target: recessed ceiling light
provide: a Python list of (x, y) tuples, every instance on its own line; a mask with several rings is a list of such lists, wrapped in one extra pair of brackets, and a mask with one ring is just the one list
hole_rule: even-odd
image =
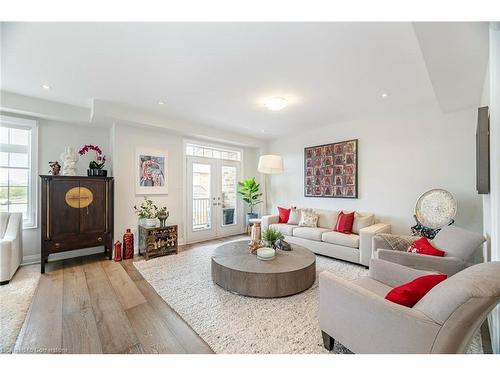
[(46, 90), (50, 90), (51, 88), (51, 86), (47, 84), (42, 84), (42, 85), (41, 87)]
[(261, 129), (261, 133), (265, 133), (265, 130), (263, 129)]
[(389, 94), (387, 93), (382, 93), (381, 95), (382, 99), (383, 97), (384, 99), (389, 97)]
[(283, 109), (288, 105), (288, 101), (285, 98), (281, 97), (270, 97), (265, 99), (264, 100), (264, 105), (270, 110), (274, 111), (278, 111)]
[(158, 104), (160, 105), (164, 105), (165, 103), (165, 102), (160, 100), (159, 102), (158, 100)]

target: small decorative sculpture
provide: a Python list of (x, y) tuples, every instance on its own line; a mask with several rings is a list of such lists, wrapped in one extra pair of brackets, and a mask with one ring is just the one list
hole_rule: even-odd
[(255, 219), (250, 219), (250, 221), (253, 225), (252, 224), (251, 235), (251, 240), (249, 244), (249, 248), (251, 252), (251, 253), (255, 253), (261, 246), (262, 248), (261, 233), (261, 219), (257, 219), (253, 218)]
[(62, 175), (71, 176), (76, 176), (77, 174), (77, 168), (76, 164), (79, 158), (78, 154), (73, 147), (68, 146), (64, 148), (66, 149), (65, 150), (60, 156), (60, 158), (63, 164), (62, 171)]
[(163, 227), (166, 225), (166, 220), (168, 219), (169, 215), (169, 211), (167, 211), (167, 207), (162, 207), (157, 211), (156, 216), (160, 222), (160, 226)]
[(254, 240), (250, 241), (249, 245), (249, 249), (253, 255), (254, 254), (255, 254), (258, 249), (262, 247), (262, 241), (258, 239), (256, 240)]
[(275, 243), (276, 248), (283, 251), (291, 251), (292, 249), (290, 244), (284, 240), (282, 239), (278, 239)]
[(52, 161), (48, 163), (49, 165), (50, 171), (49, 169), (49, 174), (55, 176), (59, 175), (61, 167), (58, 161)]

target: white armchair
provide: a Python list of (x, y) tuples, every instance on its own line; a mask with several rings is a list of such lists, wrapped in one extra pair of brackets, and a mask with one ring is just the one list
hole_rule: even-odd
[(411, 308), (397, 304), (385, 299), (386, 294), (394, 287), (408, 282), (420, 276), (427, 275), (428, 271), (418, 270), (378, 259), (371, 259), (369, 275), (350, 282), (328, 271), (320, 272), (319, 279), (320, 303), (319, 319), (325, 347), (329, 350), (333, 349), (334, 339), (355, 353), (391, 353), (395, 354), (412, 353), (464, 353), (474, 334), (484, 321), (489, 313), (500, 301), (500, 262), (481, 263), (470, 267), (444, 280), (427, 293), (416, 305)]
[(0, 285), (8, 284), (20, 265), (22, 260), (22, 213), (15, 213), (1, 212), (0, 215)]

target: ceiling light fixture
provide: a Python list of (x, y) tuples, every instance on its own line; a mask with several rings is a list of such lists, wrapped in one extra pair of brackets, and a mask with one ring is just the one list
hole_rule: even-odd
[(41, 87), (46, 90), (50, 90), (51, 88), (51, 86), (47, 84), (42, 84)]
[(387, 93), (383, 93), (382, 92), (381, 97), (385, 99), (389, 97), (389, 94)]
[(269, 97), (264, 100), (264, 104), (269, 110), (274, 111), (278, 111), (283, 109), (288, 105), (288, 101), (285, 98), (281, 97)]
[(158, 100), (158, 104), (160, 105), (164, 105), (165, 103), (165, 102), (160, 100), (159, 102)]

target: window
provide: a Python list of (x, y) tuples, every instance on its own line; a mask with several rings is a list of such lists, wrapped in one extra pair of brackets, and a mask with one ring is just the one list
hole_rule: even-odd
[(0, 116), (0, 211), (7, 212), (21, 212), (23, 215), (23, 224), (24, 228), (36, 227), (36, 198), (37, 194), (36, 173), (37, 122), (33, 120), (6, 116)]
[(202, 145), (190, 144), (186, 144), (186, 154), (189, 156), (193, 156), (210, 158), (217, 159), (226, 160), (241, 161), (241, 152), (237, 151), (229, 150)]

